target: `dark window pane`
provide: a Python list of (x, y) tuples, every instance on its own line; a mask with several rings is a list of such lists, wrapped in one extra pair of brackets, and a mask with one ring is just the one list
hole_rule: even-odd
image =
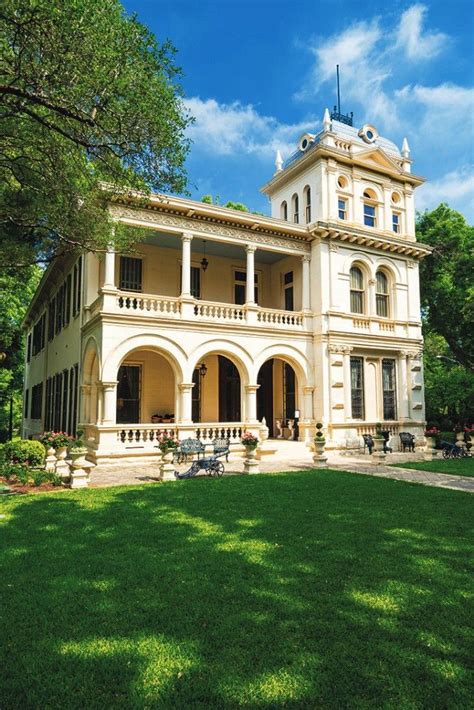
[(243, 285), (239, 284), (235, 284), (234, 289), (234, 300), (235, 304), (239, 305), (243, 305), (245, 303), (246, 287)]
[(363, 358), (350, 358), (351, 378), (351, 391), (352, 413), (352, 419), (364, 419), (364, 390), (363, 367)]
[(292, 286), (285, 288), (285, 310), (289, 311), (293, 311), (294, 309), (294, 293), (293, 286)]
[(199, 299), (201, 298), (201, 272), (200, 267), (191, 267), (191, 294), (194, 298)]
[(120, 266), (119, 287), (121, 290), (140, 291), (142, 290), (142, 260), (137, 258), (125, 257), (120, 257)]
[(396, 386), (395, 361), (393, 360), (383, 359), (382, 364), (383, 401), (384, 420), (396, 420)]
[(284, 284), (286, 285), (292, 283), (293, 283), (293, 272), (291, 271), (289, 272), (287, 272), (284, 276)]
[(140, 366), (120, 366), (118, 374), (117, 397), (117, 423), (139, 423), (140, 419)]

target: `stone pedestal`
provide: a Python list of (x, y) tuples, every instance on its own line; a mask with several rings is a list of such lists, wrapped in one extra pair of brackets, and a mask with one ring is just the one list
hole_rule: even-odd
[(47, 448), (47, 453), (45, 461), (45, 468), (46, 472), (56, 472), (56, 465), (57, 461), (55, 453), (55, 449), (52, 447)]
[(56, 474), (60, 477), (63, 482), (68, 482), (70, 478), (70, 468), (68, 462), (66, 461), (67, 451), (67, 447), (59, 447), (56, 452), (56, 458), (57, 458), (55, 470)]
[(313, 456), (313, 464), (314, 468), (326, 468), (327, 464), (327, 457), (325, 454), (325, 443), (326, 443), (324, 439), (320, 440), (315, 439), (314, 443), (315, 449)]
[(376, 438), (374, 435), (373, 439), (374, 443), (374, 447), (372, 457), (372, 462), (375, 464), (380, 464), (384, 462), (386, 457), (386, 453), (384, 451), (384, 446), (385, 442), (384, 438)]
[(256, 447), (245, 447), (244, 472), (246, 474), (255, 474), (259, 473), (259, 463), (256, 456)]
[(440, 451), (435, 448), (436, 438), (429, 436), (425, 437), (426, 442), (424, 454), (424, 458), (427, 460), (432, 460), (437, 458)]
[(168, 449), (167, 451), (162, 453), (162, 461), (160, 467), (161, 474), (160, 477), (162, 481), (175, 481), (176, 479), (174, 474), (175, 470), (175, 467), (173, 463), (173, 450)]
[(85, 459), (85, 454), (82, 454), (70, 462), (72, 470), (71, 475), (71, 482), (70, 487), (73, 489), (88, 487), (90, 470), (96, 465)]

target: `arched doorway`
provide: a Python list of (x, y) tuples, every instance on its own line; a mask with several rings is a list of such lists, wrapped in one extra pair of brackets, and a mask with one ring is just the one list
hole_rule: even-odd
[[(270, 358), (260, 368), (257, 380), (259, 387), (257, 391), (257, 417), (260, 422), (265, 418), (270, 437), (280, 436), (282, 430), (288, 430), (288, 420), (293, 420), (298, 412), (298, 386), (296, 374), (291, 364), (280, 358)], [(281, 430), (276, 424), (277, 420), (282, 423)]]
[(174, 371), (168, 359), (161, 353), (145, 349), (137, 349), (127, 355), (120, 364), (117, 375), (116, 423), (121, 424), (160, 423), (171, 423), (175, 421), (176, 399), (176, 387)]
[(241, 379), (239, 371), (235, 363), (227, 357), (218, 353), (210, 353), (202, 357), (196, 365), (192, 378), (194, 386), (192, 393), (192, 420), (197, 423), (216, 422), (241, 422)]

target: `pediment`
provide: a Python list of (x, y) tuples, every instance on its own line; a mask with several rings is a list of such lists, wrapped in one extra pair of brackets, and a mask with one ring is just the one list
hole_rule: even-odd
[(379, 147), (374, 147), (356, 153), (354, 156), (355, 161), (360, 165), (369, 167), (373, 169), (374, 168), (382, 169), (397, 173), (399, 174), (403, 172), (400, 165), (387, 154), (384, 150)]

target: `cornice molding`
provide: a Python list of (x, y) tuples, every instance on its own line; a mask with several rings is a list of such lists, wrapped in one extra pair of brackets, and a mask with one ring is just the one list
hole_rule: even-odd
[(420, 259), (429, 255), (434, 250), (427, 245), (412, 241), (404, 241), (385, 236), (374, 234), (369, 235), (355, 229), (341, 229), (340, 225), (334, 223), (318, 221), (312, 228), (313, 235), (329, 242), (330, 246), (335, 242), (345, 242), (359, 246), (362, 246), (387, 253), (398, 254), (408, 256), (414, 259)]
[(169, 212), (165, 206), (159, 207), (135, 207), (129, 204), (119, 204), (115, 202), (110, 208), (113, 218), (125, 223), (133, 224), (138, 222), (156, 229), (157, 226), (176, 232), (190, 232), (194, 234), (214, 235), (218, 237), (254, 246), (263, 245), (270, 248), (275, 247), (290, 253), (309, 254), (311, 236), (305, 227), (301, 235), (278, 236), (269, 229), (264, 234), (255, 229), (242, 230), (242, 225), (234, 226), (216, 218), (207, 218), (203, 215), (196, 215), (186, 216)]

